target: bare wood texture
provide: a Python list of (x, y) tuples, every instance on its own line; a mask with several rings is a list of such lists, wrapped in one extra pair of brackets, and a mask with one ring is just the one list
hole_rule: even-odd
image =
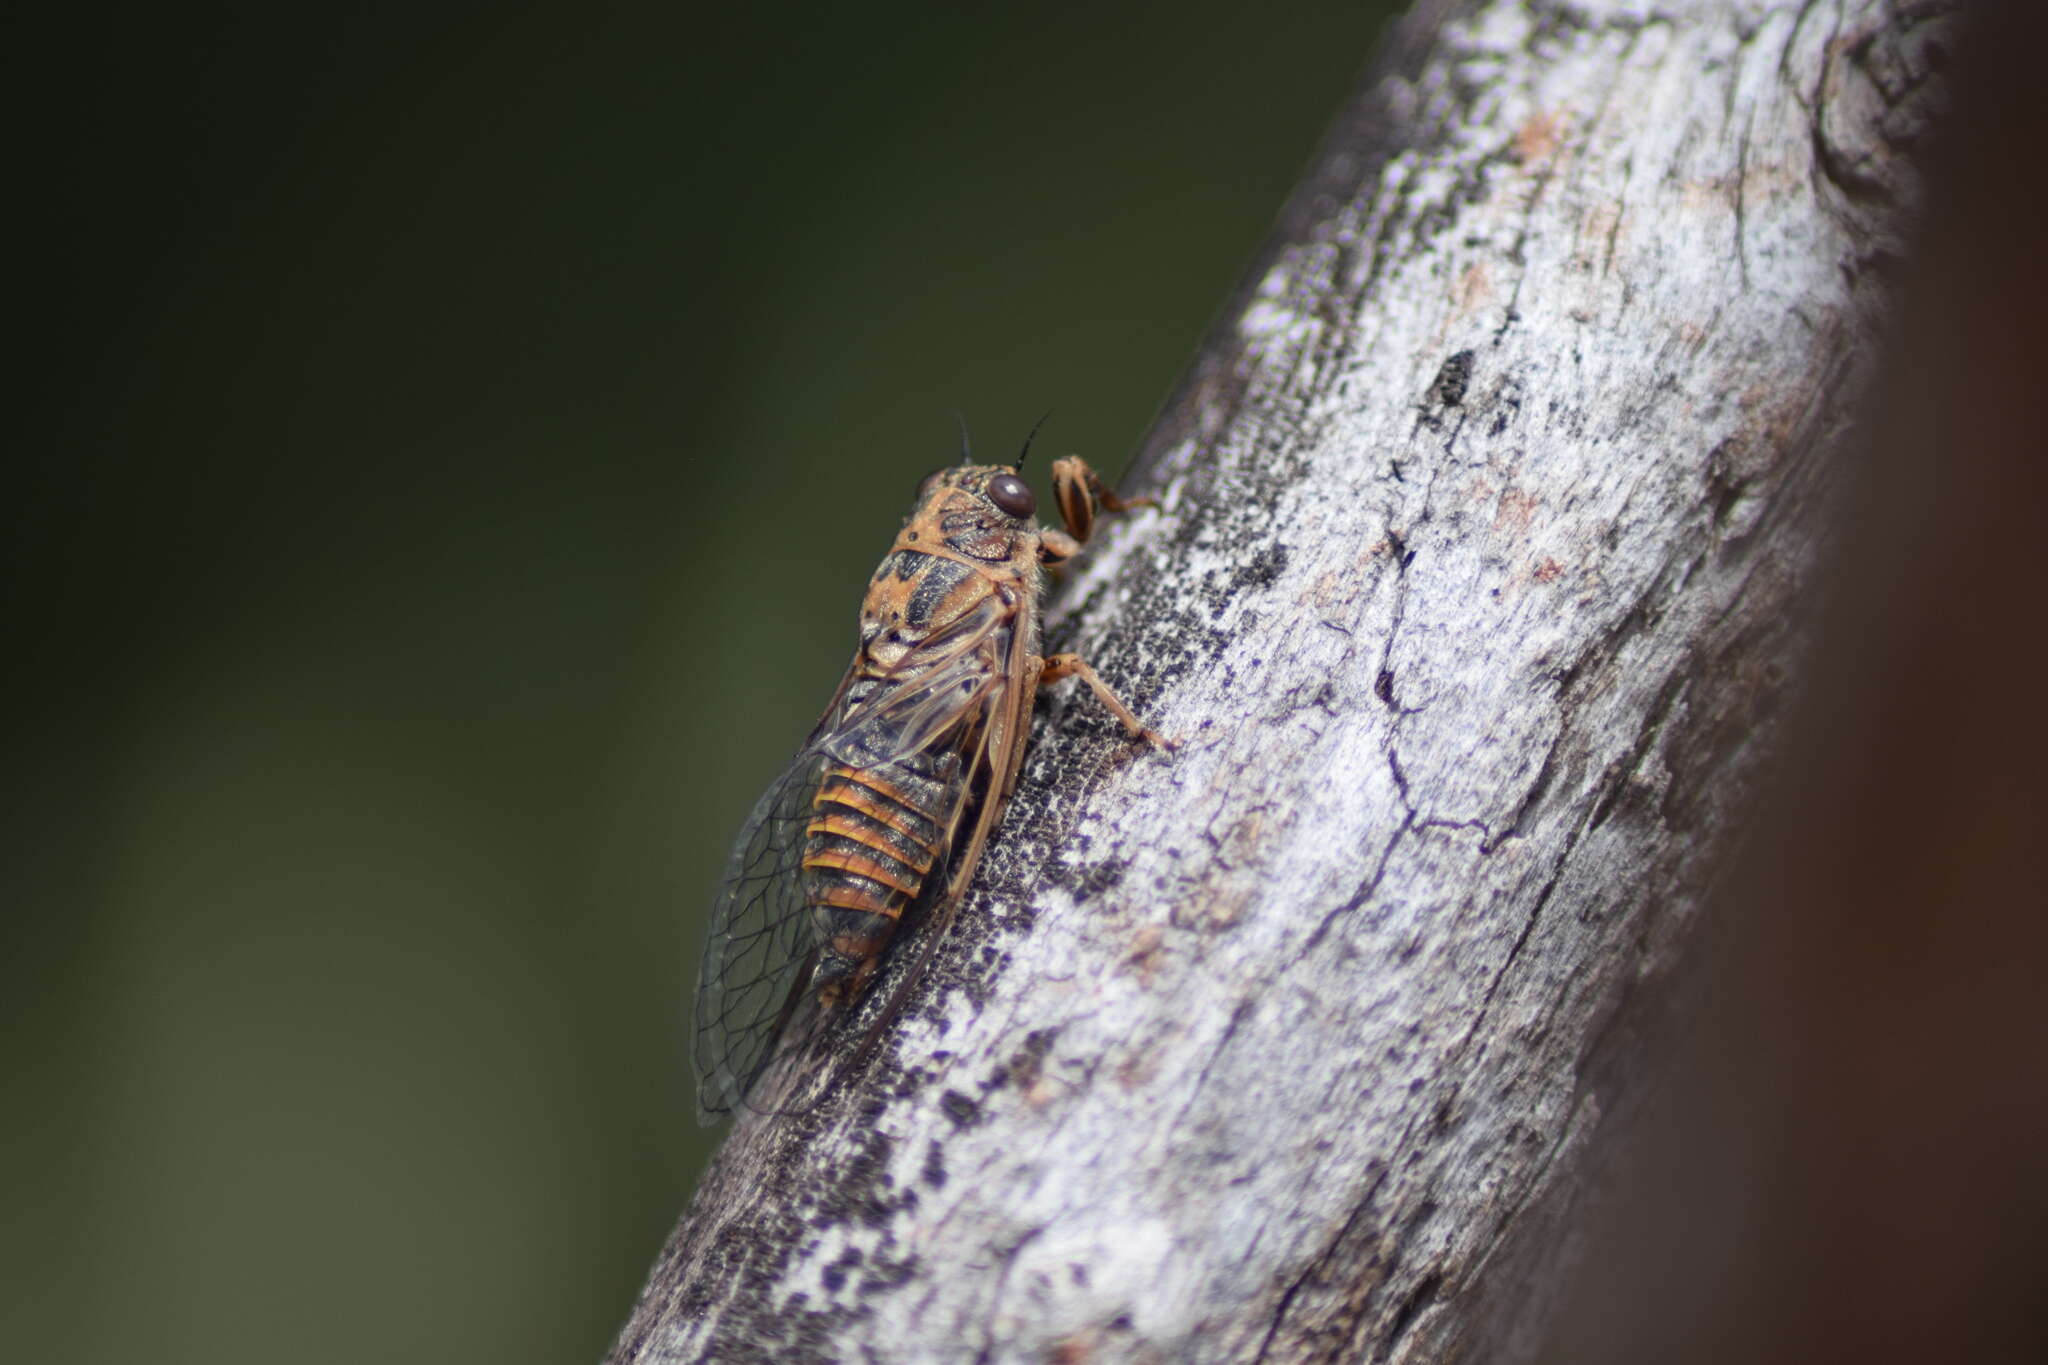
[(1508, 1360), (1533, 1352), (1570, 1261), (1595, 1139), (1640, 1090), (1638, 1036), (1667, 986), (1773, 745), (1774, 716), (1801, 663), (1800, 618), (1842, 497), (1841, 454), (1915, 196), (1904, 153), (1935, 114), (1929, 55), (1946, 11), (1863, 0), (1516, 3), (1425, 4), (1397, 30), (1282, 217), (1272, 245), (1147, 439), (1133, 487), (1163, 504), (1110, 529), (1057, 612), (1048, 647), (1080, 651), (1179, 751), (1147, 754), (1070, 683), (1042, 711), (1022, 782), (935, 967), (874, 1059), (811, 1116), (738, 1123), (657, 1265), (612, 1360)]
[(1557, 1365), (1806, 1365), (1819, 1360), (2037, 1365), (2048, 1358), (2040, 1272), (2048, 1263), (2048, 1041), (2041, 976), (2048, 959), (2048, 709), (2040, 704), (2048, 671), (2048, 558), (2041, 549), (2048, 471), (2038, 391), (2048, 364), (2048, 260), (2041, 227), (2048, 197), (2032, 168), (2048, 134), (2040, 56), (2048, 50), (2048, 6), (1975, 6), (1951, 66), (1956, 109), (1928, 154), (1928, 220), (1916, 242), (1857, 463), (1861, 486), (1832, 578), (1835, 585), (1766, 809), (1690, 956), (1707, 984), (1703, 1011), (1660, 1071), (1664, 1093), (1627, 1143), (1575, 1300), (1543, 1356)]

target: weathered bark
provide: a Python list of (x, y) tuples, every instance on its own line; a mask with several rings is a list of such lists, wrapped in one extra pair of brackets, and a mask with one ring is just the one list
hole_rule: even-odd
[(1801, 620), (1846, 484), (1840, 457), (1915, 194), (1904, 151), (1933, 117), (1927, 55), (1945, 9), (1868, 1), (1468, 2), (1425, 5), (1398, 31), (1282, 217), (1272, 246), (1146, 441), (1136, 480), (1163, 504), (1109, 532), (1056, 613), (1052, 644), (1086, 653), (1147, 719), (1185, 743), (1167, 757), (1135, 751), (1090, 700), (1063, 690), (1043, 711), (1022, 783), (937, 962), (871, 1063), (802, 1120), (739, 1121), (656, 1267), (611, 1359), (1512, 1359), (1529, 1355), (1560, 1294), (1603, 1128), (1641, 1095), (1640, 1051), (1773, 744), (1775, 715), (1802, 662)]
[(1688, 953), (1704, 1005), (1657, 1071), (1664, 1092), (1622, 1148), (1575, 1299), (1542, 1356), (1556, 1365), (1809, 1365), (1816, 1361), (2040, 1365), (2048, 1356), (2041, 1269), (2048, 1264), (2048, 1041), (2041, 971), (2048, 962), (2048, 859), (2047, 556), (2041, 552), (2048, 463), (2038, 391), (2048, 367), (2048, 265), (2036, 149), (2048, 144), (2048, 100), (2039, 65), (2048, 48), (2048, 6), (1976, 5), (1952, 66), (1956, 108), (1928, 155), (1927, 206), (1856, 458), (1859, 484), (1809, 673), (1755, 831)]

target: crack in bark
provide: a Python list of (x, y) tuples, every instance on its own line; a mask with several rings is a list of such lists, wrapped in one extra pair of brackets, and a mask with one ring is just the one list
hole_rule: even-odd
[(1373, 871), (1345, 901), (1324, 915), (1318, 925), (1292, 957), (1290, 965), (1297, 965), (1318, 946), (1335, 923), (1368, 903), (1383, 879), (1388, 863), (1396, 848), (1412, 827), (1414, 816), (1411, 808), (1407, 816), (1389, 839)]
[(1350, 1212), (1335, 1233), (1284, 1290), (1272, 1313), (1270, 1326), (1254, 1360), (1255, 1365), (1265, 1361), (1298, 1295), (1314, 1279), (1336, 1258), (1338, 1251), (1350, 1241), (1359, 1222), (1370, 1211), (1389, 1170), (1384, 1164), (1375, 1164), (1366, 1187), (1353, 1204)]
[(1540, 890), (1513, 944), (1489, 983), (1478, 1010), (1453, 1051), (1454, 1056), (1463, 1057), (1469, 1050), (1472, 1042), (1486, 1022), (1500, 988), (1527, 944), (1570, 864), (1571, 857), (1586, 827), (1583, 819), (1570, 833), (1549, 877)]
[(1745, 291), (1752, 287), (1747, 244), (1747, 189), (1749, 174), (1749, 154), (1754, 115), (1754, 110), (1746, 111), (1738, 146), (1733, 197), (1734, 241), (1739, 278)]
[(1195, 1084), (1186, 1101), (1180, 1108), (1173, 1126), (1177, 1131), (1184, 1127), (1187, 1116), (1200, 1096), (1214, 1067), (1236, 1036), (1240, 1028), (1256, 1009), (1255, 1001), (1248, 999), (1239, 999), (1221, 1035), (1215, 1043), (1196, 1078)]
[(985, 1327), (984, 1344), (975, 1357), (976, 1365), (986, 1365), (993, 1360), (1000, 1341), (996, 1320), (1016, 1260), (1026, 1245), (1044, 1234), (1044, 1227), (1035, 1227), (1025, 1232), (997, 1256), (1001, 1267), (991, 1294)]

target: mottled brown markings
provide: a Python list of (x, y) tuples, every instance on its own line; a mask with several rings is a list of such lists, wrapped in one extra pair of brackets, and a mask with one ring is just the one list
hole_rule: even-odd
[[(973, 570), (957, 561), (935, 556), (918, 556), (923, 562), (911, 582), (915, 584), (900, 609), (903, 622), (914, 629), (927, 629), (950, 618), (939, 610), (957, 590), (972, 583)], [(892, 610), (899, 609), (893, 600), (885, 605)]]

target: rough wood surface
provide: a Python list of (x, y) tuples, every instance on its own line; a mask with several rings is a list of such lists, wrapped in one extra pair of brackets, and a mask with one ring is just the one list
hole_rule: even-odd
[(1055, 610), (1051, 646), (1081, 650), (1180, 751), (1145, 754), (1069, 683), (1043, 708), (1022, 784), (936, 964), (873, 1061), (803, 1120), (738, 1122), (651, 1276), (613, 1361), (1519, 1359), (1534, 1349), (1571, 1258), (1595, 1139), (1639, 1090), (1639, 1022), (1663, 993), (1773, 744), (1772, 720), (1800, 668), (1799, 619), (1842, 497), (1847, 430), (1914, 201), (1906, 153), (1939, 111), (1932, 79), (1947, 9), (1870, 0), (1476, 3), (1425, 4), (1396, 32), (1286, 211), (1264, 259), (1148, 438), (1135, 481), (1164, 504), (1110, 531)]

